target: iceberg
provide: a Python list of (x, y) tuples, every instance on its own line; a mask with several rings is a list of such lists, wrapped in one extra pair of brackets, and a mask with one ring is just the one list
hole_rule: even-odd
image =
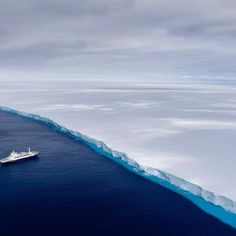
[[(0, 92), (0, 105), (19, 111), (23, 111), (27, 114), (39, 114), (33, 118), (41, 122), (42, 118), (47, 125), (89, 145), (95, 150), (112, 159), (132, 171), (148, 179), (171, 189), (189, 199), (204, 210), (231, 225), (235, 226), (236, 174), (235, 170), (236, 162), (235, 156), (236, 152), (235, 144), (236, 136), (236, 87), (225, 84), (192, 84), (158, 83), (116, 82), (101, 81), (97, 83), (93, 81), (65, 80), (55, 81), (30, 81), (22, 78), (21, 83), (14, 81), (1, 81)], [(6, 110), (12, 109), (2, 108)]]
[(235, 228), (236, 228), (236, 202), (235, 202), (228, 198), (223, 196), (217, 195), (212, 192), (206, 190), (195, 184), (188, 182), (188, 181), (166, 172), (155, 168), (144, 166), (140, 164), (125, 153), (112, 149), (102, 141), (93, 138), (83, 134), (77, 131), (71, 130), (63, 126), (48, 118), (43, 117), (39, 115), (15, 110), (7, 107), (2, 106), (0, 109), (2, 111), (7, 112), (25, 117), (36, 121), (46, 125), (56, 131), (68, 136), (73, 139), (83, 143), (104, 156), (111, 159), (129, 170), (147, 179), (163, 186), (179, 194), (193, 202), (196, 205), (206, 212), (214, 216), (225, 223)]

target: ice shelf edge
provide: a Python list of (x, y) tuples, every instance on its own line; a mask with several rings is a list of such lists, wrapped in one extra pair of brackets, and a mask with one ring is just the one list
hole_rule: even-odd
[(10, 113), (22, 116), (30, 119), (35, 120), (48, 126), (55, 130), (68, 136), (75, 140), (80, 141), (90, 147), (97, 152), (111, 159), (133, 172), (151, 181), (159, 184), (183, 196), (188, 199), (200, 208), (206, 212), (212, 215), (220, 220), (225, 223), (235, 228), (236, 228), (236, 202), (226, 197), (219, 195), (217, 195), (212, 192), (206, 190), (195, 184), (189, 182), (183, 179), (168, 173), (161, 170), (150, 167), (143, 166), (139, 164), (134, 160), (130, 158), (127, 154), (114, 150), (110, 148), (102, 141), (100, 141), (76, 131), (70, 130), (65, 127), (60, 125), (54, 121), (48, 118), (39, 115), (15, 110), (4, 106), (0, 106), (0, 110)]

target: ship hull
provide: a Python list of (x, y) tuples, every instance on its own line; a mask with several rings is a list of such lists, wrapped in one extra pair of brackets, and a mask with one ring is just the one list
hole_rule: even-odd
[(39, 152), (32, 152), (31, 154), (22, 156), (17, 158), (11, 159), (6, 159), (8, 158), (0, 160), (0, 164), (3, 165), (5, 165), (21, 161), (25, 161), (23, 160), (34, 158), (38, 156)]

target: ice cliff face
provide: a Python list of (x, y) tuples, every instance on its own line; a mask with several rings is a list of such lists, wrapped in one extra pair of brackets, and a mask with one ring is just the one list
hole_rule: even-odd
[(37, 115), (18, 111), (5, 107), (0, 107), (0, 110), (22, 116), (35, 120), (48, 126), (55, 130), (68, 136), (74, 139), (82, 142), (89, 146), (97, 152), (115, 161), (129, 170), (163, 186), (170, 189), (179, 194), (187, 198), (198, 206), (205, 211), (213, 215), (224, 222), (236, 228), (236, 203), (228, 198), (213, 193), (203, 189), (199, 186), (195, 184), (189, 182), (183, 179), (161, 170), (141, 165), (134, 160), (130, 158), (127, 154), (114, 150), (110, 148), (103, 142), (92, 138), (81, 133), (77, 131), (70, 130), (66, 128), (47, 118)]

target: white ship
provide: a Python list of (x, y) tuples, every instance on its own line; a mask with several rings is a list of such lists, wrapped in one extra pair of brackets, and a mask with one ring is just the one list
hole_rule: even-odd
[(19, 153), (14, 151), (14, 150), (11, 152), (9, 156), (2, 159), (0, 161), (1, 164), (5, 164), (14, 162), (25, 159), (35, 157), (40, 153), (37, 151), (31, 151), (29, 147), (28, 152), (19, 152)]

